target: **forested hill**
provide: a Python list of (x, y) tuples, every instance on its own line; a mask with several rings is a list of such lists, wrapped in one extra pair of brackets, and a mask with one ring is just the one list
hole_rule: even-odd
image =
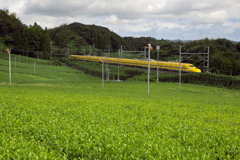
[(54, 41), (55, 45), (56, 45), (63, 48), (69, 45), (72, 47), (79, 48), (83, 45), (94, 45), (96, 49), (97, 48), (102, 50), (106, 49), (106, 46), (109, 45), (113, 48), (115, 49), (120, 48), (121, 44), (123, 46), (134, 48), (130, 43), (115, 33), (104, 27), (93, 25), (86, 25), (79, 23), (75, 22), (68, 25), (64, 24), (59, 27), (54, 28), (49, 30), (50, 38)]
[(32, 25), (28, 26), (24, 24), (17, 18), (15, 13), (11, 13), (7, 10), (0, 10), (0, 42), (1, 44), (10, 48), (14, 48), (28, 50), (33, 51), (50, 52), (51, 48), (50, 44), (52, 43), (54, 48), (66, 48), (67, 46), (71, 46), (71, 48), (79, 48), (83, 45), (94, 45), (96, 48), (102, 50), (107, 48), (105, 47), (109, 44), (111, 49), (118, 49), (121, 45), (130, 48), (135, 49), (133, 45), (126, 40), (115, 33), (104, 27), (93, 25), (85, 25), (80, 23), (64, 24), (58, 27), (52, 28), (53, 29), (41, 28), (36, 22)]
[[(178, 59), (179, 51), (179, 46), (181, 45), (185, 46), (185, 50), (183, 52), (195, 53), (206, 52), (206, 47), (210, 46), (210, 72), (231, 75), (240, 75), (240, 42), (235, 42), (225, 39), (207, 39), (209, 38), (191, 41), (174, 41), (161, 39), (161, 41), (151, 37), (122, 37), (104, 27), (93, 25), (86, 25), (79, 23), (64, 24), (60, 26), (51, 29), (43, 28), (35, 22), (33, 25), (28, 26), (22, 23), (20, 19), (16, 17), (16, 13), (11, 13), (7, 10), (0, 10), (0, 38), (1, 52), (5, 47), (14, 50), (13, 54), (33, 55), (34, 56), (36, 52), (41, 53), (41, 58), (49, 58), (50, 52), (53, 56), (60, 53), (64, 55), (68, 49), (75, 51), (74, 54), (82, 54), (82, 47), (86, 46), (86, 54), (90, 53), (89, 51), (90, 46), (94, 46), (94, 50), (100, 52), (110, 46), (111, 52), (116, 52), (123, 45), (125, 50), (135, 50), (142, 51), (144, 46), (150, 43), (155, 49), (158, 44), (161, 46), (160, 55), (160, 60), (169, 61)], [(206, 71), (206, 56), (193, 55), (193, 56), (186, 55), (181, 62), (189, 62), (195, 65), (203, 71)], [(156, 59), (157, 57), (157, 52), (154, 48), (151, 52), (151, 58)]]

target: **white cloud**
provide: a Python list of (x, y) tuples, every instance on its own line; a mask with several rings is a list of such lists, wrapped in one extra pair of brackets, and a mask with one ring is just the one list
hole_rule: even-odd
[(215, 11), (207, 13), (199, 13), (192, 16), (194, 17), (191, 17), (192, 23), (196, 25), (207, 24), (221, 24), (226, 20), (228, 19), (228, 15), (226, 11), (224, 10), (217, 10), (219, 11)]
[(128, 24), (139, 24), (144, 23), (144, 20), (142, 19), (120, 19), (115, 15), (110, 15), (109, 17), (105, 18), (104, 22), (107, 24), (121, 25)]

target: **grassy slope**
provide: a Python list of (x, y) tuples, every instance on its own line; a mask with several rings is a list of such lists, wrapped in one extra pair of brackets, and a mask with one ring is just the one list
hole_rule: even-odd
[(20, 63), (18, 68), (12, 68), (13, 86), (8, 86), (8, 72), (7, 61), (0, 59), (1, 65), (0, 74), (1, 90), (0, 95), (1, 113), (0, 132), (0, 159), (13, 158), (17, 159), (24, 158), (39, 158), (62, 159), (66, 158), (105, 159), (122, 159), (126, 158), (133, 159), (137, 158), (146, 159), (162, 158), (175, 159), (208, 159), (212, 158), (217, 159), (240, 159), (239, 137), (240, 129), (240, 113), (239, 104), (240, 92), (238, 91), (196, 85), (182, 84), (182, 89), (178, 90), (178, 83), (151, 83), (150, 95), (147, 95), (147, 84), (143, 82), (132, 82), (108, 83), (102, 88), (101, 79), (85, 75), (75, 70), (64, 67), (38, 65), (37, 74), (33, 74), (32, 64)]

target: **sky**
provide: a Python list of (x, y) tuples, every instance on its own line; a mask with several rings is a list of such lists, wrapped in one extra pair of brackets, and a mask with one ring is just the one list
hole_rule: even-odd
[(184, 40), (196, 40), (206, 38), (212, 39), (223, 38), (235, 41), (240, 41), (240, 0), (149, 0), (145, 1), (141, 0), (6, 0), (0, 0), (0, 9), (8, 9), (10, 13), (16, 13), (17, 17), (26, 25), (33, 25), (35, 22), (43, 28), (52, 28), (57, 27), (63, 24), (70, 24), (74, 22), (78, 22), (84, 24), (103, 26), (123, 37), (129, 36), (136, 37), (152, 37), (158, 39), (166, 39), (173, 40), (177, 39)]

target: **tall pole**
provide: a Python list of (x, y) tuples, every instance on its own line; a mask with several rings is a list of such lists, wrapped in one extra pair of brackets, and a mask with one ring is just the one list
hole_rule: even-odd
[(68, 53), (67, 58), (68, 58), (70, 54), (69, 51), (70, 53), (70, 45), (68, 45), (68, 48), (67, 55)]
[(94, 49), (95, 45), (90, 45), (90, 62), (91, 60), (91, 48), (93, 47)]
[(104, 60), (102, 58), (102, 88), (104, 88)]
[(9, 84), (11, 87), (11, 50), (7, 49), (4, 51), (9, 54)]
[(122, 66), (122, 57), (123, 55), (122, 56), (123, 52), (123, 48), (125, 48), (125, 46), (121, 46), (121, 68)]
[(181, 51), (182, 47), (185, 47), (180, 45), (179, 52), (179, 91), (181, 88)]
[(90, 45), (90, 56), (91, 56), (91, 52), (92, 52), (91, 48), (94, 48), (96, 46), (94, 45)]
[(179, 53), (179, 90), (181, 87), (181, 46), (180, 44)]
[(109, 73), (108, 62), (108, 58), (110, 51), (110, 45), (106, 45), (106, 46), (108, 49), (108, 51), (106, 55), (106, 80), (109, 80)]
[(120, 77), (119, 73), (120, 75), (119, 71), (120, 73), (119, 66), (120, 61), (119, 63), (120, 59), (120, 49), (118, 49), (118, 77), (117, 81), (120, 81), (119, 77), (120, 79)]
[(82, 48), (84, 56), (85, 56), (85, 45), (82, 45), (83, 49)]
[(158, 46), (156, 47), (157, 51), (157, 82), (159, 82), (159, 54), (160, 46)]
[(66, 57), (69, 57), (69, 44), (68, 47), (68, 56)]
[(148, 96), (150, 93), (150, 54), (151, 44), (148, 44)]

